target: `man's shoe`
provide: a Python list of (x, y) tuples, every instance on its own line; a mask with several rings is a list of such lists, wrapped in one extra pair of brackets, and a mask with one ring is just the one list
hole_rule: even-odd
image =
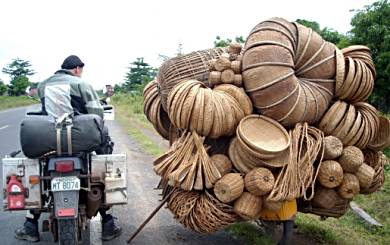
[(26, 221), (22, 227), (15, 230), (15, 238), (32, 242), (37, 242), (40, 240), (39, 236), (38, 225), (28, 221)]
[(115, 223), (114, 218), (112, 218), (102, 224), (102, 240), (104, 241), (108, 241), (113, 239), (121, 235), (122, 230), (120, 226), (119, 226)]

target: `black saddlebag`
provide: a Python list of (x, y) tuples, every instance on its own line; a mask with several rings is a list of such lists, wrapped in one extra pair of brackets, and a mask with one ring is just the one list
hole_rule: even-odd
[[(55, 119), (49, 116), (30, 116), (22, 121), (20, 129), (20, 142), (24, 155), (29, 158), (37, 158), (49, 152), (56, 151), (57, 153), (57, 132)], [(85, 115), (81, 115), (77, 116), (72, 119), (71, 136), (71, 147), (72, 153), (87, 152), (91, 152), (97, 149), (102, 144), (103, 138), (103, 131), (104, 123), (101, 117), (93, 114), (89, 114)], [(69, 153), (67, 137), (68, 139), (67, 128), (65, 124), (60, 127), (60, 138), (61, 152), (65, 154)]]

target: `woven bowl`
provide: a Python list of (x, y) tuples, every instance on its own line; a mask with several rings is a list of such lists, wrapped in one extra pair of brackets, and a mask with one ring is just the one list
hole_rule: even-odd
[(245, 143), (249, 145), (251, 148), (255, 149), (259, 152), (265, 154), (274, 154), (279, 153), (283, 151), (289, 147), (290, 142), (290, 138), (288, 133), (284, 127), (274, 120), (264, 116), (258, 115), (249, 115), (242, 119), (238, 127), (237, 132), (241, 137)]

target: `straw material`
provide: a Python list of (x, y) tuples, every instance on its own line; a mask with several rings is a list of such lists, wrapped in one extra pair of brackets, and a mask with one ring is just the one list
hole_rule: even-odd
[(315, 194), (312, 201), (313, 206), (316, 207), (322, 208), (329, 209), (333, 208), (336, 204), (337, 198), (338, 200), (338, 195), (335, 189), (326, 188), (324, 187), (318, 186), (316, 189)]
[(339, 196), (336, 200), (335, 205), (331, 208), (324, 208), (314, 207), (311, 202), (310, 202), (299, 200), (298, 205), (298, 211), (301, 212), (306, 213), (310, 213), (323, 217), (333, 217), (338, 218), (342, 216), (348, 211), (349, 207), (350, 200), (346, 199), (343, 198)]
[(272, 189), (274, 185), (274, 177), (271, 171), (266, 168), (255, 168), (245, 175), (245, 188), (251, 193), (257, 196), (261, 196), (266, 194), (270, 192)]
[(215, 48), (213, 49), (205, 50), (193, 52), (188, 54), (175, 57), (164, 62), (161, 66), (158, 73), (157, 78), (159, 82), (160, 91), (159, 91), (161, 98), (163, 108), (167, 111), (167, 101), (168, 95), (171, 90), (175, 85), (190, 79), (194, 79), (207, 82), (209, 74), (209, 66), (208, 61), (215, 59), (220, 57), (223, 52), (225, 52), (225, 49), (219, 48)]
[(219, 181), (217, 181), (214, 187), (214, 192), (216, 196), (221, 202), (225, 203), (229, 203), (235, 200), (241, 196), (244, 190), (244, 180), (240, 173), (229, 173), (221, 178)]
[(343, 149), (343, 143), (337, 137), (333, 136), (328, 136), (324, 138), (323, 146), (324, 150), (324, 160), (331, 160), (337, 158), (342, 155)]
[(369, 188), (362, 188), (359, 193), (366, 194), (370, 194), (377, 191), (378, 190), (383, 186), (385, 178), (385, 175), (384, 168), (388, 161), (387, 157), (381, 152), (374, 151), (369, 149), (368, 149), (364, 151), (365, 161), (367, 164), (375, 170), (375, 174), (373, 178), (373, 180)]
[(359, 148), (352, 146), (349, 146), (345, 147), (342, 154), (338, 160), (340, 164), (344, 171), (352, 173), (355, 173), (363, 163), (364, 161), (364, 156), (362, 152)]
[(241, 196), (234, 202), (234, 211), (245, 220), (254, 220), (258, 218), (260, 214), (260, 212), (262, 208), (262, 198), (254, 195), (248, 192), (243, 192)]
[(231, 172), (232, 168), (232, 164), (230, 160), (226, 155), (222, 154), (215, 154), (210, 157), (211, 162), (215, 165), (221, 175), (222, 176), (223, 176)]
[(251, 101), (249, 97), (248, 97), (243, 89), (233, 85), (227, 84), (222, 84), (217, 86), (212, 90), (217, 91), (222, 91), (234, 97), (238, 103), (246, 116), (252, 114), (253, 110), (253, 106)]
[[(315, 181), (318, 175), (318, 171), (321, 166), (323, 155), (323, 151), (322, 144), (324, 136), (322, 131), (308, 125), (307, 123), (303, 124), (298, 123), (293, 130), (290, 131), (291, 144), (290, 145), (290, 156), (287, 165), (284, 166), (281, 171), (275, 182), (274, 188), (269, 195), (268, 199), (272, 201), (282, 201), (302, 197), (306, 200), (313, 198)], [(317, 170), (315, 170), (314, 163), (317, 158), (319, 159)], [(312, 191), (310, 196), (307, 196), (306, 191), (310, 187)]]
[(189, 132), (183, 134), (178, 140), (173, 143), (168, 152), (154, 161), (154, 171), (165, 179), (169, 181), (168, 184), (189, 191), (194, 189), (197, 190), (203, 190), (204, 188), (212, 188), (216, 181), (222, 177), (216, 166), (211, 161), (203, 144), (204, 138), (199, 137), (195, 132)]
[(375, 170), (371, 167), (365, 163), (363, 163), (359, 168), (357, 172), (356, 171), (356, 175), (359, 180), (359, 182), (361, 189), (368, 189), (371, 185), (374, 179), (375, 174)]
[[(291, 23), (281, 18), (272, 18), (258, 24), (251, 32), (246, 42), (242, 62), (243, 83), (252, 100), (255, 107), (259, 109), (259, 112), (280, 122), (287, 127), (292, 127), (298, 122), (307, 122), (314, 123), (319, 120), (326, 110), (334, 94), (336, 71), (336, 47), (332, 44), (324, 41), (319, 35), (308, 28), (296, 23)], [(291, 95), (294, 90), (301, 93), (306, 104), (298, 103), (299, 97)], [(302, 106), (306, 107), (307, 114), (301, 114)], [(295, 89), (298, 82), (299, 89)], [(302, 115), (297, 118), (297, 114)]]
[(345, 173), (344, 176), (343, 180), (339, 187), (337, 189), (340, 196), (346, 199), (352, 199), (358, 194), (360, 190), (359, 179), (353, 174), (349, 173)]
[(249, 115), (242, 119), (238, 127), (237, 133), (240, 135), (244, 142), (254, 149), (260, 153), (267, 154), (272, 154), (279, 153), (283, 151), (289, 147), (290, 143), (290, 138), (287, 132), (280, 124), (273, 120), (267, 117), (259, 115)]
[(336, 161), (330, 160), (329, 160), (322, 162), (322, 163), (320, 167), (319, 166), (318, 179), (322, 186), (329, 188), (334, 188), (340, 185), (343, 180), (343, 170), (340, 164)]
[(208, 192), (183, 191), (179, 189), (176, 189), (168, 201), (168, 207), (173, 214), (175, 219), (186, 227), (197, 232), (208, 233), (213, 233), (237, 221), (238, 217), (235, 213), (230, 205), (224, 204), (219, 201)]
[(384, 116), (380, 116), (379, 119), (379, 130), (375, 136), (370, 142), (368, 146), (369, 148), (374, 150), (379, 151), (383, 150), (389, 146), (390, 146), (390, 120)]

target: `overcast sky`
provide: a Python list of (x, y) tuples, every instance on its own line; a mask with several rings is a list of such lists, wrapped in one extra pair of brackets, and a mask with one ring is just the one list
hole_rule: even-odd
[[(92, 84), (97, 89), (102, 89), (104, 85), (122, 82), (130, 62), (134, 61), (137, 57), (145, 57), (146, 62), (158, 68), (162, 61), (158, 54), (172, 56), (177, 52), (178, 44), (182, 43), (184, 53), (213, 47), (213, 42), (218, 34), (223, 38), (233, 38), (241, 35), (245, 37), (256, 24), (271, 17), (283, 17), (292, 22), (298, 18), (316, 21), (323, 27), (330, 27), (342, 33), (350, 31), (351, 9), (360, 9), (375, 1), (369, 0), (301, 0), (289, 1), (273, 0), (267, 1), (255, 0), (251, 1), (239, 0), (232, 1), (206, 0), (187, 1), (183, 0), (141, 0), (137, 1), (123, 0), (100, 1), (74, 0), (61, 1), (53, 0), (0, 0), (0, 70), (17, 57), (30, 61), (36, 73), (30, 80), (37, 82), (46, 78), (58, 69), (65, 57), (71, 54), (77, 54), (85, 63), (83, 78)], [(9, 83), (9, 76), (0, 72), (0, 78)]]

